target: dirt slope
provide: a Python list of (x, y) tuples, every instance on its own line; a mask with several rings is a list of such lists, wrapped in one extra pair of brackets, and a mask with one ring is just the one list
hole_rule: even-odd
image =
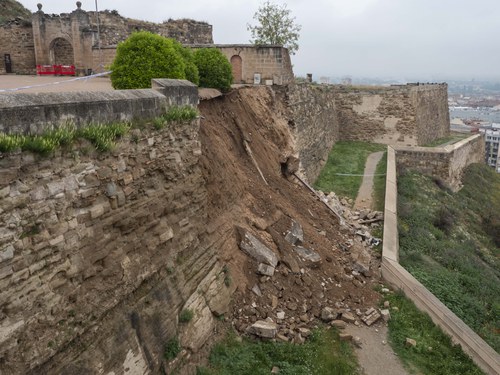
[[(293, 153), (293, 138), (289, 131), (284, 106), (268, 87), (239, 89), (223, 97), (201, 102), (201, 139), (203, 150), (202, 164), (209, 192), (209, 226), (219, 240), (221, 257), (229, 266), (231, 280), (237, 287), (231, 312), (225, 318), (242, 333), (255, 321), (269, 317), (278, 322), (280, 336), (284, 339), (300, 342), (299, 328), (309, 328), (317, 325), (322, 308), (331, 307), (340, 313), (359, 309), (363, 311), (376, 305), (378, 294), (373, 291), (373, 284), (377, 282), (378, 261), (372, 261), (371, 270), (359, 273), (360, 264), (370, 262), (368, 250), (354, 239), (353, 229), (340, 226), (338, 219), (318, 199), (293, 177), (287, 179), (282, 175), (280, 163)], [(281, 258), (273, 278), (256, 274), (257, 263), (239, 250), (238, 226), (255, 235)], [(300, 258), (284, 240), (284, 235), (291, 227), (293, 219), (303, 227), (304, 235), (303, 246), (318, 253), (322, 257), (319, 264), (309, 263)], [(246, 141), (267, 183), (263, 180), (244, 145)], [(285, 312), (285, 319), (277, 320), (277, 311)]]
[(26, 20), (31, 20), (31, 12), (27, 9), (20, 3), (14, 0), (2, 0), (0, 3), (0, 24), (6, 21), (12, 20), (16, 18), (22, 18)]

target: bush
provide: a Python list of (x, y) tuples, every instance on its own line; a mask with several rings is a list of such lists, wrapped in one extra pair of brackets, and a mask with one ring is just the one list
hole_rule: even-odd
[(177, 45), (175, 41), (146, 31), (134, 32), (127, 40), (118, 45), (116, 57), (111, 67), (112, 72), (111, 77), (112, 86), (116, 89), (130, 89), (147, 88), (151, 87), (151, 79), (156, 78), (186, 79), (186, 63), (182, 54), (179, 52), (182, 46)]
[(193, 318), (194, 317), (194, 313), (193, 311), (189, 309), (185, 309), (184, 311), (183, 309), (179, 316), (179, 322), (182, 323), (186, 323), (190, 322)]
[(181, 351), (181, 346), (178, 339), (175, 337), (176, 338), (169, 339), (165, 345), (164, 352), (164, 358), (168, 361), (170, 361), (176, 358), (177, 356)]
[(221, 51), (215, 48), (202, 48), (195, 51), (194, 56), (194, 60), (199, 72), (200, 84), (199, 82), (200, 87), (215, 88), (224, 91), (229, 91), (232, 81), (232, 69), (230, 64), (226, 57), (222, 53)]
[(199, 76), (199, 72), (194, 60), (194, 55), (191, 49), (183, 47), (178, 41), (174, 41), (174, 45), (177, 51), (183, 58), (186, 65), (185, 69), (185, 73), (186, 79), (195, 84), (199, 85), (200, 81)]

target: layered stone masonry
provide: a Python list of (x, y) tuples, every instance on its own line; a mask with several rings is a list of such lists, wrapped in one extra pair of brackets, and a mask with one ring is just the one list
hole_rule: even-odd
[(7, 73), (4, 58), (5, 53), (10, 55), (12, 67), (12, 72), (24, 74), (35, 74), (35, 59), (33, 35), (31, 22), (21, 19), (17, 19), (0, 26), (0, 73)]

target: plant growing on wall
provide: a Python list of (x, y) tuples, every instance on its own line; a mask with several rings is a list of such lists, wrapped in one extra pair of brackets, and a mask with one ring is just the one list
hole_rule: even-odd
[(230, 64), (226, 57), (222, 53), (221, 51), (215, 48), (202, 48), (195, 51), (194, 56), (194, 60), (199, 72), (200, 81), (199, 85), (202, 87), (215, 88), (224, 91), (229, 90), (232, 82), (232, 69)]
[(145, 31), (141, 31), (132, 34), (128, 39), (118, 45), (116, 57), (111, 67), (111, 80), (112, 84), (115, 89), (130, 89), (147, 88), (151, 87), (151, 79), (156, 78), (189, 79), (196, 83), (197, 79), (197, 75), (196, 68), (192, 60), (191, 53), (174, 40)]
[(266, 0), (259, 8), (253, 17), (258, 23), (255, 27), (247, 23), (247, 30), (251, 32), (251, 42), (257, 45), (267, 44), (280, 45), (288, 49), (290, 54), (295, 54), (299, 47), (298, 40), (300, 35), (301, 25), (296, 24), (295, 17), (291, 17), (291, 11), (288, 9), (286, 4), (278, 5)]

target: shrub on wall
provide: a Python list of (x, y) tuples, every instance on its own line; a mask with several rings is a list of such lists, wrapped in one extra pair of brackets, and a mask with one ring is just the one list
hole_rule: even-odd
[(147, 88), (151, 87), (151, 79), (156, 78), (186, 79), (186, 63), (180, 50), (175, 41), (146, 31), (141, 31), (132, 34), (128, 39), (118, 45), (116, 57), (111, 67), (112, 70), (111, 77), (112, 86), (116, 89), (130, 89)]
[(221, 51), (215, 48), (203, 48), (195, 51), (194, 56), (194, 60), (199, 71), (200, 83), (199, 82), (200, 87), (216, 88), (222, 91), (228, 91), (232, 82), (232, 69), (230, 64), (226, 57), (222, 53)]

